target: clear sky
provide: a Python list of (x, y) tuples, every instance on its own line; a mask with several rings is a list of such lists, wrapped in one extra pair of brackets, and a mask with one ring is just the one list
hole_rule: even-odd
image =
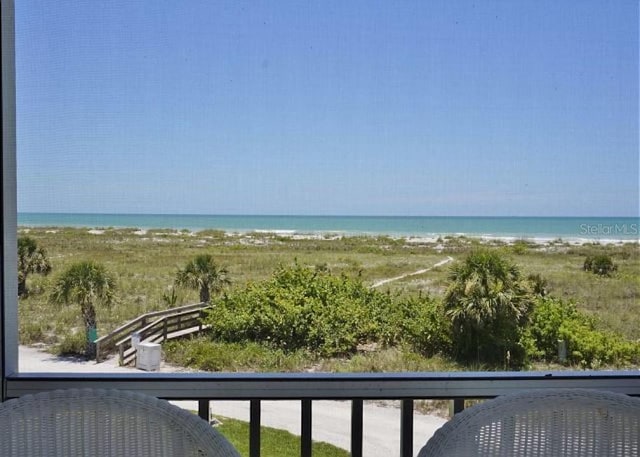
[(639, 212), (638, 41), (638, 0), (592, 1), (393, 1), (83, 0), (19, 0), (16, 7), (18, 170), (18, 210), (23, 211), (122, 213), (405, 215), (637, 216)]

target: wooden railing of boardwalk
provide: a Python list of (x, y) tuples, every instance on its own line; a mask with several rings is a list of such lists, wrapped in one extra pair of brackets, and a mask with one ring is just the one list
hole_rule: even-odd
[(209, 327), (201, 324), (206, 310), (209, 305), (205, 303), (198, 303), (165, 310), (147, 313), (115, 329), (111, 332), (96, 340), (96, 362), (104, 361), (107, 355), (117, 350), (120, 358), (120, 364), (126, 364), (135, 359), (135, 350), (132, 346), (131, 339), (133, 333), (138, 333), (142, 342), (159, 342), (185, 335), (198, 332)]

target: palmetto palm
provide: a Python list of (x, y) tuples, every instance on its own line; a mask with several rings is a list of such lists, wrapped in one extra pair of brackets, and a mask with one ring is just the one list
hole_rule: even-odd
[(115, 289), (115, 280), (103, 265), (88, 261), (73, 264), (58, 277), (51, 294), (51, 302), (61, 305), (79, 304), (86, 331), (87, 337), (85, 352), (88, 357), (95, 355), (95, 346), (89, 337), (95, 332), (97, 323), (95, 306), (99, 304), (108, 306), (113, 302)]
[(49, 274), (51, 270), (51, 266), (47, 257), (44, 249), (38, 246), (35, 240), (26, 236), (18, 238), (18, 247), (17, 251), (18, 257), (18, 295), (22, 297), (28, 295), (28, 290), (26, 284), (27, 276), (32, 273), (45, 275)]
[(495, 362), (501, 359), (508, 350), (510, 357), (516, 349), (518, 332), (526, 321), (531, 303), (530, 294), (520, 275), (518, 268), (495, 252), (482, 250), (471, 253), (464, 261), (453, 266), (449, 277), (450, 283), (444, 298), (445, 309), (453, 324), (454, 338), (459, 356), (468, 360), (474, 355), (478, 362), (483, 360)]
[(225, 286), (230, 284), (231, 282), (228, 276), (228, 272), (226, 268), (218, 266), (211, 255), (207, 254), (202, 254), (197, 256), (182, 269), (179, 269), (176, 275), (176, 284), (184, 287), (188, 287), (199, 290), (200, 297), (200, 301), (204, 303), (209, 302), (212, 294), (221, 292)]

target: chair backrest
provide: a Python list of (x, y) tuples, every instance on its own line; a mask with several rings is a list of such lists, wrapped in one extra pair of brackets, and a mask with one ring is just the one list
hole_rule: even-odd
[(577, 456), (582, 457), (602, 457), (607, 456), (640, 457), (640, 399), (614, 393), (579, 389), (559, 389), (534, 391), (503, 396), (466, 409), (441, 427), (420, 451), (417, 457), (462, 456), (481, 456), (504, 457), (508, 456), (549, 457)]
[(202, 419), (163, 400), (127, 391), (91, 389), (69, 389), (29, 395), (0, 404), (0, 455), (4, 457), (75, 456), (113, 456), (170, 457), (179, 456), (240, 457), (223, 436)]

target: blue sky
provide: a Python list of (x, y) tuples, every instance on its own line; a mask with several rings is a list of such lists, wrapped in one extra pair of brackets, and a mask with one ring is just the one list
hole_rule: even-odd
[(638, 1), (318, 1), (79, 1), (21, 0), (16, 7), (18, 175), (18, 211), (125, 213), (406, 215), (639, 216), (638, 104)]

